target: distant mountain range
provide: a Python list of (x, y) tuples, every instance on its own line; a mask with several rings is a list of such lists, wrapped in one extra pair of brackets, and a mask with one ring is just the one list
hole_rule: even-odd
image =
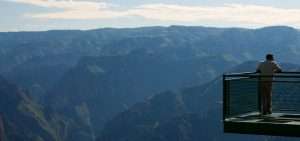
[(37, 99), (40, 98), (41, 93), (45, 94), (59, 80), (61, 76), (78, 62), (83, 56), (106, 56), (125, 55), (133, 51), (141, 49), (153, 54), (168, 54), (176, 58), (185, 58), (197, 56), (197, 58), (201, 58), (214, 57), (218, 56), (232, 62), (240, 63), (250, 60), (256, 60), (259, 58), (263, 58), (266, 53), (273, 52), (281, 61), (288, 62), (298, 62), (300, 51), (299, 46), (300, 42), (299, 37), (299, 31), (293, 28), (280, 26), (270, 27), (252, 30), (248, 29), (230, 28), (217, 28), (195, 27), (172, 26), (168, 27), (152, 27), (125, 29), (105, 29), (82, 31), (63, 31), (27, 32), (0, 33), (0, 73), (6, 78), (20, 85), (29, 89), (31, 95)]
[[(255, 71), (255, 61), (244, 63), (250, 60), (262, 60), (266, 53), (274, 53), (279, 62), (284, 62), (296, 64), (300, 61), (300, 33), (297, 29), (281, 26), (269, 27), (257, 29), (220, 28), (171, 26), (169, 27), (152, 27), (125, 29), (104, 29), (84, 31), (62, 31), (28, 32), (0, 33), (0, 75), (4, 77), (1, 81), (0, 91), (0, 134), (5, 133), (5, 141), (33, 140), (42, 141), (95, 141), (96, 139), (106, 141), (140, 140), (163, 141), (176, 140), (183, 141), (206, 140), (253, 140), (252, 136), (223, 135), (221, 131), (220, 114), (220, 94), (219, 90), (221, 86), (218, 76), (225, 72), (234, 71)], [(284, 68), (291, 69), (297, 69), (297, 65), (283, 63)], [(7, 89), (1, 89), (3, 85), (9, 87), (12, 82), (14, 86)], [(270, 137), (254, 137), (259, 140), (268, 139)], [(22, 119), (29, 122), (18, 121)], [(14, 115), (21, 118), (16, 119)]]
[[(88, 125), (98, 134), (106, 122), (117, 114), (127, 109), (136, 103), (144, 100), (144, 99), (162, 91), (170, 90), (174, 90), (181, 87), (185, 87), (199, 85), (205, 82), (213, 79), (215, 75), (222, 73), (223, 69), (229, 69), (235, 62), (228, 62), (222, 58), (217, 57), (199, 58), (192, 56), (184, 59), (174, 58), (168, 54), (149, 54), (140, 50), (137, 52), (133, 52), (127, 55), (120, 56), (98, 57), (88, 57), (82, 58), (76, 66), (65, 73), (61, 80), (56, 83), (52, 91), (49, 92), (46, 102), (55, 111), (66, 115), (70, 118), (82, 119), (82, 118), (90, 120)], [(89, 115), (83, 115), (76, 110), (76, 108), (86, 106)], [(212, 62), (215, 62), (212, 66)]]

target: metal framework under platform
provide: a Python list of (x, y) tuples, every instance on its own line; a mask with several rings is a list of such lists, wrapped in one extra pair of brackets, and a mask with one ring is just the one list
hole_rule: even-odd
[(298, 114), (290, 114), (278, 113), (274, 113), (270, 115), (262, 116), (257, 112), (253, 112), (253, 113), (246, 114), (226, 119), (225, 118), (224, 124), (224, 128), (225, 132), (230, 133), (252, 134), (270, 135), (277, 136), (291, 136), (300, 137), (300, 115)]

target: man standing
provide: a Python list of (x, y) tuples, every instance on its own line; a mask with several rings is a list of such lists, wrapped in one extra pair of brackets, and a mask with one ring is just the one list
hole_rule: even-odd
[(261, 74), (259, 84), (260, 82), (260, 90), (262, 109), (261, 108), (262, 115), (272, 114), (272, 82), (273, 78), (272, 77), (274, 73), (280, 72), (282, 71), (280, 67), (274, 60), (274, 56), (271, 54), (267, 54), (266, 56), (266, 60), (262, 62), (260, 62), (257, 68), (256, 72)]

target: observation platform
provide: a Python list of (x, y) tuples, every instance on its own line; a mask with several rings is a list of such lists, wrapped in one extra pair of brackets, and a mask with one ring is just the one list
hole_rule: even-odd
[[(223, 114), (224, 132), (227, 133), (255, 134), (262, 135), (287, 136), (296, 137), (300, 137), (300, 72), (283, 72), (269, 76), (263, 76), (257, 73), (245, 73), (223, 74)], [(261, 87), (261, 83), (265, 81), (272, 82), (272, 114), (266, 115), (261, 115)]]

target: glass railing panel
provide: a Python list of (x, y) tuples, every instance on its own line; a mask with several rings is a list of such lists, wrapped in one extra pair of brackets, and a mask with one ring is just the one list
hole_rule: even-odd
[(230, 95), (229, 96), (229, 108), (228, 117), (230, 117), (244, 114), (246, 113), (258, 111), (258, 95), (257, 91), (258, 87), (258, 82), (256, 78), (242, 78), (240, 79), (233, 79), (229, 81), (228, 85), (229, 91), (228, 91)]

